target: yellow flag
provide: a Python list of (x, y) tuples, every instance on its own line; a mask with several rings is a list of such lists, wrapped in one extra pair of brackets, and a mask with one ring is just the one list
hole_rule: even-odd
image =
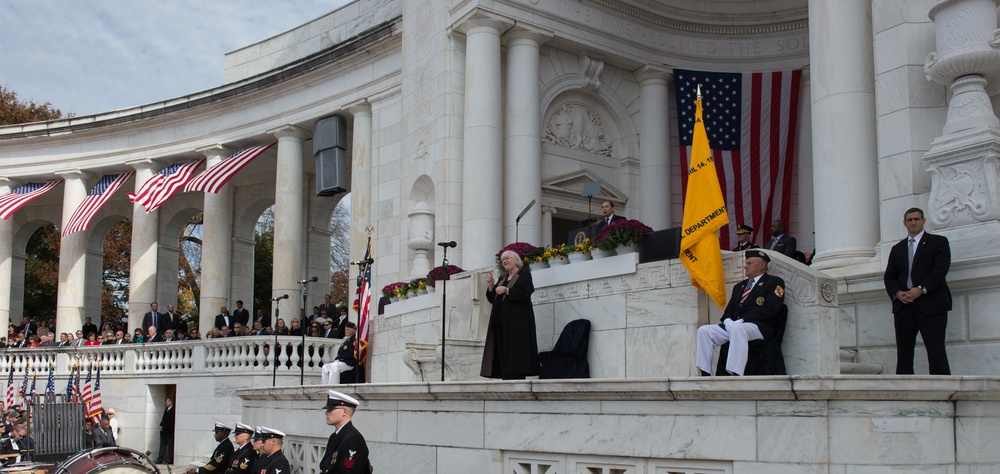
[(681, 260), (691, 275), (693, 285), (707, 293), (721, 309), (726, 306), (726, 296), (724, 274), (722, 266), (720, 243), (717, 229), (728, 224), (729, 220), (713, 157), (706, 133), (702, 115), (702, 101), (700, 95), (696, 102), (695, 124), (693, 133), (692, 150), (689, 162), (688, 177), (681, 237)]

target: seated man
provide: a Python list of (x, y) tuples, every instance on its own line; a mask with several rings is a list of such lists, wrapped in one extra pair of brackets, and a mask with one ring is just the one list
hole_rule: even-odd
[(354, 351), (355, 341), (356, 324), (352, 322), (348, 322), (345, 327), (345, 338), (342, 344), (339, 348), (334, 361), (323, 365), (322, 370), (322, 384), (339, 384), (341, 373), (348, 371), (354, 368), (357, 364)]
[(698, 329), (696, 341), (696, 365), (703, 375), (710, 375), (714, 348), (730, 342), (726, 371), (735, 375), (743, 375), (747, 360), (749, 341), (769, 338), (783, 305), (784, 281), (779, 277), (766, 274), (769, 258), (767, 254), (758, 250), (750, 250), (745, 253), (744, 271), (748, 279), (737, 284), (724, 311), (721, 324), (703, 326)]

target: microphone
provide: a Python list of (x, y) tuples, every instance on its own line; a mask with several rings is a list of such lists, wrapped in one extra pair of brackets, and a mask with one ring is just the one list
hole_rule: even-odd
[(521, 213), (517, 216), (516, 221), (518, 221), (535, 205), (536, 201), (535, 199), (532, 199), (530, 203), (523, 209)]
[(303, 279), (298, 281), (299, 284), (309, 283), (310, 282), (314, 282), (318, 281), (318, 277), (315, 276), (310, 279)]
[(271, 299), (272, 301), (276, 301), (289, 298), (289, 296), (290, 295), (286, 294), (285, 295), (277, 297)]
[(450, 241), (448, 242), (438, 242), (437, 245), (443, 247), (449, 247), (453, 248), (457, 247), (457, 242), (455, 241)]
[(369, 257), (368, 259), (351, 262), (351, 266), (352, 265), (373, 264), (374, 260), (373, 258)]

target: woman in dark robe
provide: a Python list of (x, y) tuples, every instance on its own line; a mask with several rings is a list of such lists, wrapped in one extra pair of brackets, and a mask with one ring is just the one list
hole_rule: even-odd
[(506, 380), (523, 379), (529, 376), (538, 375), (539, 367), (535, 320), (531, 300), (534, 289), (530, 272), (524, 268), (521, 258), (514, 251), (506, 251), (501, 254), (501, 264), (506, 272), (495, 282), (491, 272), (487, 277), (487, 299), (492, 305), (481, 371), (481, 376), (491, 378), (501, 378)]

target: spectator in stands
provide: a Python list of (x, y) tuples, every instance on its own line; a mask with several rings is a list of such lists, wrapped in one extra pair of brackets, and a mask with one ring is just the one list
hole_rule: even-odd
[[(275, 332), (280, 336), (289, 335), (289, 330), (285, 323), (283, 319), (279, 318), (276, 323)], [(293, 325), (294, 323), (296, 321), (293, 321)]]

